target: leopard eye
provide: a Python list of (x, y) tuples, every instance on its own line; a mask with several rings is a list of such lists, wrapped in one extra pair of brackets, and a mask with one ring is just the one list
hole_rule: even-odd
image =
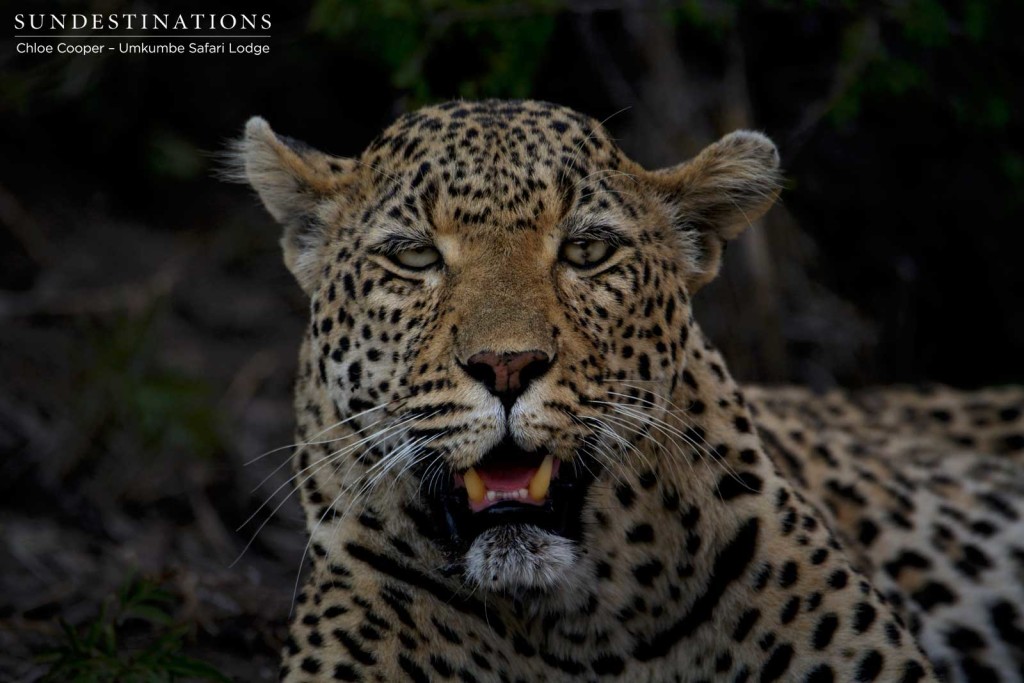
[(424, 246), (420, 247), (404, 249), (396, 252), (390, 255), (391, 260), (397, 264), (410, 270), (425, 270), (439, 264), (441, 260), (441, 256), (439, 252), (436, 248), (429, 246)]
[(563, 243), (561, 250), (561, 259), (578, 268), (591, 268), (599, 265), (611, 257), (615, 250), (613, 246), (607, 242), (602, 240), (579, 239)]

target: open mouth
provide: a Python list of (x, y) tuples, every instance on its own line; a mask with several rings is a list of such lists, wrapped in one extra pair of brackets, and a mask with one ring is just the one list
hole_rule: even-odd
[(521, 449), (509, 438), (487, 453), (475, 466), (454, 475), (447, 489), (441, 492), (437, 500), (449, 534), (457, 547), (466, 548), (485, 530), (502, 525), (529, 524), (575, 540), (580, 536), (582, 506), (587, 488), (593, 479), (589, 468), (562, 462), (544, 449), (531, 452)]

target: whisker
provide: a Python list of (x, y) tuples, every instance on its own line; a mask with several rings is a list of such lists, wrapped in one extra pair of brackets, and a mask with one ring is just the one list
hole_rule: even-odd
[[(310, 439), (314, 439), (336, 428), (371, 412), (387, 407), (400, 401), (407, 400), (407, 397), (402, 397), (365, 410), (333, 424), (323, 429)], [(310, 445), (316, 445), (326, 443), (330, 443), (338, 439), (331, 439), (322, 441), (314, 441), (298, 442), (272, 449), (244, 463), (244, 466), (249, 466), (267, 456), (277, 452), (295, 447), (300, 447), (300, 450), (291, 455), (296, 455), (304, 448)]]
[[(315, 466), (340, 457), (363, 444), (416, 419), (417, 418), (407, 418), (397, 423), (387, 427), (327, 455), (297, 471), (288, 479), (271, 492), (264, 503), (259, 506), (235, 531), (239, 531), (243, 528), (262, 510), (268, 505), (270, 500), (304, 473)], [(310, 477), (323, 468), (320, 466), (312, 473)], [(300, 483), (305, 483), (308, 477)]]

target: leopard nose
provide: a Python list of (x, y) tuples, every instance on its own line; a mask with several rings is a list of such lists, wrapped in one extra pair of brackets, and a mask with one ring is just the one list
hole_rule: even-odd
[(500, 398), (508, 409), (528, 387), (532, 381), (542, 376), (552, 366), (547, 353), (537, 350), (530, 351), (501, 353), (490, 351), (476, 353), (462, 366), (468, 374), (480, 382), (494, 395)]

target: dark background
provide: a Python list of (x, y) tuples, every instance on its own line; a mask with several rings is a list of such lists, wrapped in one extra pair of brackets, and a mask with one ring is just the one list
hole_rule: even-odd
[[(1020, 3), (980, 0), (874, 2), (543, 0), (484, 2), (465, 0), (319, 0), (271, 5), (229, 3), (37, 2), (0, 3), (9, 31), (0, 37), (0, 680), (132, 680), (133, 675), (271, 680), (305, 540), (296, 506), (287, 497), (287, 449), (244, 463), (291, 440), (290, 387), (306, 302), (279, 260), (277, 230), (249, 192), (213, 179), (214, 154), (257, 112), (278, 130), (338, 155), (355, 155), (395, 116), (421, 104), (456, 97), (536, 97), (571, 106), (604, 121), (631, 156), (652, 167), (680, 162), (722, 134), (743, 126), (763, 130), (779, 144), (789, 183), (779, 206), (731, 249), (723, 276), (698, 297), (699, 317), (743, 381), (802, 382), (819, 388), (922, 381), (969, 387), (1024, 381), (1024, 273), (1019, 265), (1024, 202)], [(272, 14), (270, 55), (42, 57), (14, 55), (13, 14), (27, 12), (264, 12)]]

